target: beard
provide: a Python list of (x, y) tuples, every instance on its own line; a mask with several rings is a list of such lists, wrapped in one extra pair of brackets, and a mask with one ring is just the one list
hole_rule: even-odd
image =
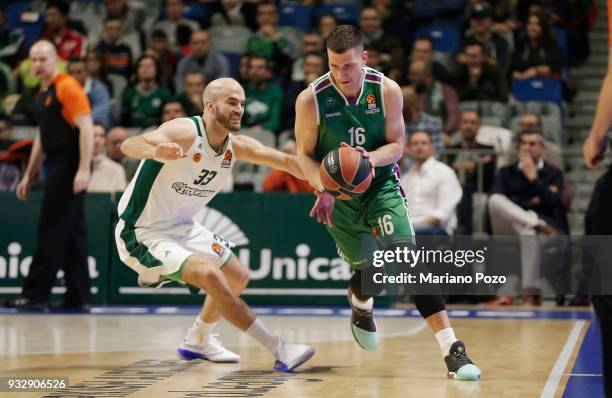
[(240, 122), (237, 127), (234, 125), (232, 123), (229, 115), (225, 115), (221, 113), (220, 113), (218, 108), (216, 108), (216, 112), (215, 118), (216, 122), (228, 130), (234, 132), (238, 132), (240, 129)]

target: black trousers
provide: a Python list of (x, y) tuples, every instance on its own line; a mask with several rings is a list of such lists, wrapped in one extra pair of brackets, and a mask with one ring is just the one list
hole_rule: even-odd
[(73, 183), (76, 167), (74, 160), (68, 163), (48, 165), (48, 176), (45, 183), (44, 193), (38, 227), (38, 239), (37, 248), (34, 254), (28, 275), (23, 285), (22, 296), (26, 297), (35, 302), (49, 302), (52, 288), (55, 282), (57, 272), (61, 266), (64, 271), (64, 277), (67, 290), (64, 299), (65, 304), (78, 305), (90, 303), (90, 282), (87, 259), (84, 206), (85, 192), (74, 194), (73, 189)]
[[(612, 169), (609, 169), (596, 183), (585, 217), (585, 233), (588, 235), (612, 235)], [(603, 375), (605, 391), (608, 398), (612, 398), (612, 296), (608, 295), (592, 296), (592, 302), (600, 323), (603, 357)]]

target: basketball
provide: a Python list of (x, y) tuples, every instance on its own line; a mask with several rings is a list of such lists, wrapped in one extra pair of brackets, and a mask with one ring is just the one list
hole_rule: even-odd
[(361, 152), (351, 147), (345, 147), (343, 146), (328, 153), (323, 160), (320, 166), (320, 177), (324, 188), (337, 198), (341, 200), (348, 200), (357, 197), (365, 192), (370, 185), (372, 178), (371, 168), (368, 159), (363, 157)]

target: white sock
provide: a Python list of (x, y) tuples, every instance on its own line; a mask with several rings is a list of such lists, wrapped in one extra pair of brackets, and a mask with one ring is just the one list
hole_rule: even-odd
[(262, 321), (257, 318), (246, 331), (247, 334), (252, 337), (268, 350), (274, 357), (274, 358), (279, 359), (278, 347), (279, 343), (279, 337), (273, 334), (265, 325)]
[(358, 299), (357, 299), (355, 295), (351, 295), (351, 301), (352, 305), (358, 309), (366, 311), (371, 311), (373, 308), (373, 298), (371, 297), (366, 301), (362, 301)]
[(450, 348), (453, 343), (457, 341), (453, 329), (450, 327), (441, 330), (435, 333), (435, 337), (440, 347), (443, 357), (445, 357), (449, 355)]
[(189, 330), (186, 339), (187, 344), (196, 345), (201, 345), (205, 344), (205, 339), (212, 334), (213, 331), (218, 322), (208, 323), (201, 320), (198, 315), (193, 325)]

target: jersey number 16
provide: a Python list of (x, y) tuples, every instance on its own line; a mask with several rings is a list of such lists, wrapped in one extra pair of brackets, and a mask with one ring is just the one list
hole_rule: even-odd
[(351, 127), (348, 131), (350, 138), (350, 145), (352, 146), (356, 146), (356, 145), (360, 146), (364, 144), (365, 144), (366, 139), (365, 134), (365, 129), (361, 127)]

